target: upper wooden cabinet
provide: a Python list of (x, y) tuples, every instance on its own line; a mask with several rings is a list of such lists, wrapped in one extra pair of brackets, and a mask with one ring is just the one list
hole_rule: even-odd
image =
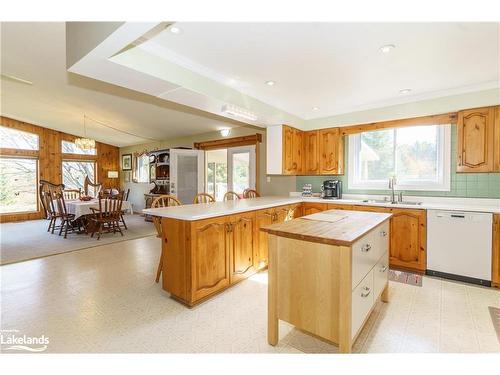
[(319, 139), (320, 135), (318, 130), (304, 132), (304, 175), (316, 175), (320, 173), (320, 160), (319, 143)]
[(267, 157), (267, 174), (300, 175), (303, 171), (303, 132), (287, 125), (271, 126), (267, 130), (267, 139), (266, 143)]
[(286, 125), (267, 127), (267, 174), (298, 175), (321, 175), (344, 174), (344, 146), (343, 137), (340, 133), (339, 128), (332, 128), (305, 132)]
[(498, 144), (494, 153), (496, 140), (494, 134), (500, 132), (500, 127), (498, 124), (497, 107), (485, 107), (458, 112), (457, 131), (457, 172), (493, 172), (495, 168), (495, 157), (499, 158), (500, 150)]
[(335, 174), (336, 175), (344, 173), (344, 153), (343, 138), (340, 133), (339, 128), (331, 128), (327, 129), (323, 129), (319, 131), (320, 174), (327, 175)]

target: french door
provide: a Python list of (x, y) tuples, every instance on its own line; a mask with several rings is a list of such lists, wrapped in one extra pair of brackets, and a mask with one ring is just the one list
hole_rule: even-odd
[(199, 150), (170, 149), (170, 193), (177, 196), (180, 201), (184, 204), (191, 204), (196, 195), (204, 191), (203, 164), (204, 166), (204, 152)]
[(246, 189), (255, 189), (256, 181), (256, 158), (255, 145), (251, 145), (249, 146), (235, 147), (227, 149), (228, 169), (228, 190), (241, 194)]

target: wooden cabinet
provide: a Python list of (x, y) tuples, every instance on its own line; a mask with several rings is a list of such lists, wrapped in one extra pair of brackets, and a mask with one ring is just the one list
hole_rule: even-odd
[(304, 175), (318, 175), (320, 172), (320, 163), (319, 140), (319, 130), (310, 131), (304, 132)]
[(230, 284), (229, 253), (230, 247), (227, 242), (228, 238), (228, 226), (225, 217), (197, 221), (192, 224), (191, 233), (191, 237), (193, 240), (191, 251), (191, 267), (192, 289), (191, 300), (199, 300), (217, 291), (224, 289)]
[(320, 174), (325, 175), (335, 175), (344, 174), (344, 148), (343, 137), (340, 133), (339, 128), (331, 128), (327, 129), (323, 129), (319, 131), (319, 144)]
[(261, 228), (272, 224), (287, 221), (302, 216), (302, 204), (294, 204), (274, 208), (256, 211), (255, 216), (255, 228), (256, 248), (257, 246), (256, 254), (257, 260), (256, 258), (255, 266), (259, 269), (267, 268), (268, 260), (268, 237), (267, 233), (260, 230)]
[(493, 241), (492, 262), (492, 285), (500, 288), (500, 214), (495, 214), (493, 222)]
[(287, 126), (283, 126), (283, 174), (288, 175), (296, 175), (302, 173), (303, 157), (303, 140), (302, 133), (300, 130)]
[(323, 211), (327, 209), (327, 204), (325, 203), (320, 203), (307, 202), (303, 203), (302, 211), (304, 216), (316, 213)]
[(369, 206), (356, 206), (352, 206), (352, 210), (376, 212), (393, 213), (390, 223), (390, 245), (389, 258), (391, 267), (399, 268), (422, 272), (426, 271), (426, 211), (421, 209), (406, 209)]
[(230, 259), (230, 282), (234, 283), (246, 278), (255, 272), (255, 264), (257, 247), (255, 243), (254, 235), (255, 231), (255, 212), (250, 212), (242, 214), (230, 216), (227, 224), (229, 233), (228, 239)]
[[(457, 172), (492, 172), (494, 169), (494, 132), (496, 117), (496, 107), (485, 107), (458, 112), (457, 133)], [(496, 153), (500, 153), (499, 149)]]
[(393, 216), (391, 219), (390, 266), (406, 268), (422, 272), (426, 270), (426, 210), (404, 209), (391, 209)]
[(335, 209), (340, 210), (353, 210), (354, 205), (342, 204), (336, 204), (328, 203), (327, 206), (327, 210)]

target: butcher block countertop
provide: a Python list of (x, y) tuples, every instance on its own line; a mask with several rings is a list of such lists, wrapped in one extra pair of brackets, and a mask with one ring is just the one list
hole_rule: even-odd
[(393, 214), (340, 210), (330, 210), (319, 213), (306, 216), (281, 223), (268, 226), (260, 229), (263, 231), (273, 235), (306, 241), (331, 245), (346, 246), (350, 246), (360, 238), (373, 229), (390, 218)]

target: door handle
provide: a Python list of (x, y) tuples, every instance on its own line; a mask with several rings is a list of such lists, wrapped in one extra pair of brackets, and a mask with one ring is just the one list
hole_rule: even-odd
[(386, 237), (387, 236), (387, 232), (384, 230), (380, 232), (380, 234), (382, 237)]

